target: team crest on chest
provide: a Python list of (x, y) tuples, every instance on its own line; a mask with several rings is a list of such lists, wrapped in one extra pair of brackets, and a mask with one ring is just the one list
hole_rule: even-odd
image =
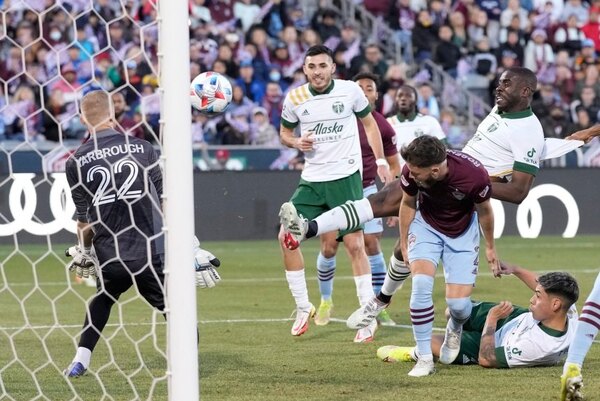
[(494, 123), (490, 125), (487, 129), (488, 134), (489, 133), (493, 132), (497, 130), (499, 126), (499, 124), (498, 122), (494, 122)]
[(344, 110), (344, 105), (341, 101), (337, 101), (332, 104), (332, 108), (333, 112), (337, 114), (341, 114)]
[(459, 200), (459, 201), (464, 199), (465, 195), (465, 194), (461, 192), (457, 189), (454, 189), (452, 193), (452, 195), (455, 199)]

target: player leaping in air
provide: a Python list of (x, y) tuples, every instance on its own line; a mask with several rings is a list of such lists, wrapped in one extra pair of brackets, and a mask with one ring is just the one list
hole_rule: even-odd
[[(472, 139), (468, 143), (462, 151), (482, 162), (492, 181), (492, 198), (519, 204), (529, 192), (539, 167), (540, 158), (544, 150), (544, 138), (542, 126), (531, 110), (530, 104), (537, 85), (537, 78), (531, 70), (520, 67), (514, 67), (504, 72), (500, 78), (495, 97), (496, 105), (486, 118), (482, 121)], [(357, 201), (349, 202), (309, 221), (284, 204), (281, 209), (288, 214), (282, 222), (286, 231), (287, 242), (292, 248), (303, 240), (330, 231), (351, 229), (375, 217), (397, 216), (402, 195), (400, 180), (396, 180), (375, 194)], [(400, 248), (396, 247), (381, 291), (371, 302), (359, 309), (361, 325), (370, 323), (378, 313), (388, 305), (394, 293), (399, 289), (411, 272), (404, 262)]]

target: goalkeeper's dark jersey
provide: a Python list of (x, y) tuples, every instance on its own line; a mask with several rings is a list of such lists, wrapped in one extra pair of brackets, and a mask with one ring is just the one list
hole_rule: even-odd
[(92, 223), (94, 232), (93, 243), (100, 262), (141, 260), (164, 252), (163, 238), (161, 233), (162, 223), (161, 205), (162, 187), (162, 174), (158, 162), (158, 153), (149, 142), (108, 129), (97, 132), (70, 157), (66, 165), (66, 173), (76, 208), (76, 216), (79, 221)]

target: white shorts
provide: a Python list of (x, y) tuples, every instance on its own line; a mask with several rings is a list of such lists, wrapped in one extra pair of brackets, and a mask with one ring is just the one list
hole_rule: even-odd
[[(377, 234), (383, 232), (383, 222), (382, 218), (375, 218), (365, 223), (364, 224), (364, 234)], [(370, 195), (375, 193), (378, 191), (377, 187), (374, 183), (373, 185), (363, 188), (363, 193), (365, 199)]]
[(417, 260), (428, 260), (437, 268), (438, 264), (442, 260), (446, 284), (464, 284), (469, 285), (474, 284), (478, 273), (480, 236), (477, 212), (473, 214), (470, 224), (459, 237), (451, 238), (436, 230), (424, 221), (419, 210), (409, 228), (408, 245), (408, 257), (410, 262)]

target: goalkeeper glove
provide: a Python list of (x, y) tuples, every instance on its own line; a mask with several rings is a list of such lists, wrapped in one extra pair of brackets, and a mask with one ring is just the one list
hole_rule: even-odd
[(80, 278), (97, 277), (97, 269), (99, 269), (99, 263), (93, 247), (86, 249), (77, 245), (69, 248), (65, 251), (65, 255), (74, 259), (67, 265), (68, 270), (75, 273)]
[(211, 288), (217, 285), (221, 281), (221, 277), (215, 269), (220, 266), (220, 260), (211, 253), (199, 247), (199, 242), (195, 236), (194, 238), (194, 262), (196, 274), (196, 286), (202, 288)]

